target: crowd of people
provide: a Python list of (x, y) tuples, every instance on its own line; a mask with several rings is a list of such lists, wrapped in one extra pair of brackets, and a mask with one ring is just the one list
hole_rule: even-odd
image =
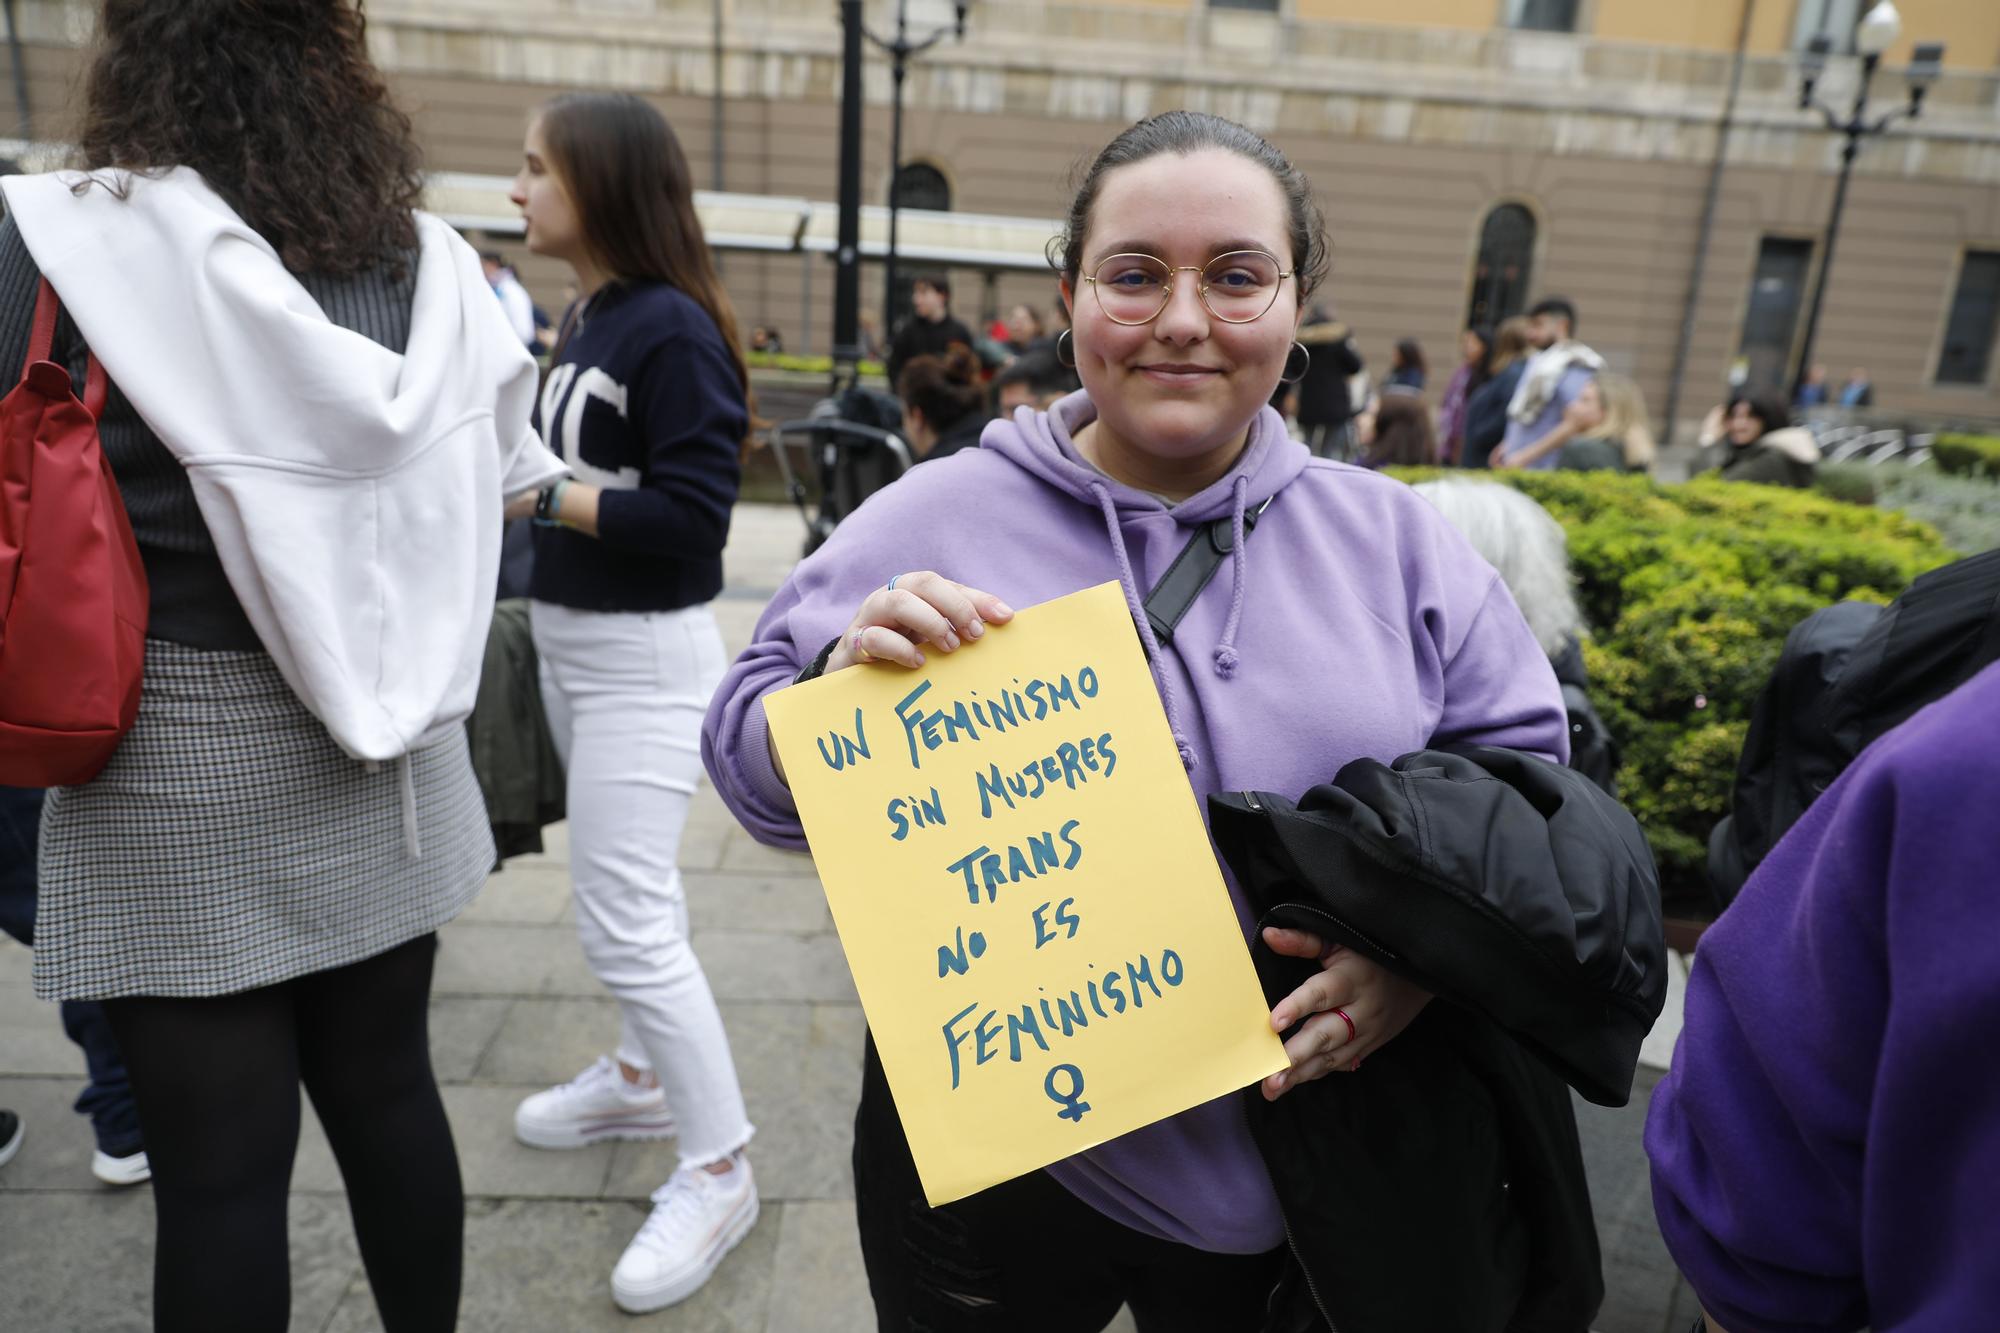
[[(0, 909), (86, 1059), (100, 1178), (154, 1186), (154, 1325), (161, 1330), (282, 1330), (290, 1314), (286, 1205), (304, 1088), (328, 1133), (383, 1326), (420, 1333), (455, 1327), (465, 1255), (463, 1184), (425, 1033), (438, 930), (467, 907), (497, 862), (492, 776), (472, 751), (508, 518), (532, 538), (519, 730), (547, 736), (567, 816), (579, 947), (620, 1017), (589, 1067), (517, 1104), (511, 1132), (534, 1150), (671, 1138), (679, 1159), (607, 1277), (620, 1309), (657, 1311), (699, 1290), (758, 1219), (751, 1123), (727, 1035), (690, 932), (679, 839), (703, 776), (755, 838), (810, 851), (764, 708), (773, 690), (845, 670), (893, 673), (966, 651), (1024, 607), (1109, 581), (1123, 588), (1188, 785), (1239, 852), (1270, 818), (1330, 819), (1315, 801), (1426, 787), (1422, 886), (1483, 904), (1439, 954), (1434, 921), (1368, 942), (1266, 910), (1349, 890), (1317, 860), (1305, 888), (1231, 856), (1234, 930), (1258, 960), (1289, 1067), (1262, 1082), (941, 1208), (929, 1206), (872, 1038), (853, 1132), (856, 1228), (880, 1328), (1100, 1330), (1125, 1306), (1142, 1331), (1588, 1327), (1604, 1291), (1570, 1092), (1619, 1101), (1667, 987), (1656, 880), (1603, 736), (1579, 721), (1581, 628), (1556, 525), (1524, 495), (1462, 476), (1414, 489), (1378, 471), (1390, 465), (1645, 471), (1655, 451), (1639, 390), (1580, 339), (1575, 305), (1553, 296), (1495, 330), (1468, 329), (1435, 413), (1422, 349), (1404, 339), (1378, 392), (1357, 396), (1355, 335), (1320, 306), (1329, 240), (1308, 179), (1263, 136), (1215, 115), (1178, 110), (1137, 122), (1097, 153), (1063, 218), (1059, 321), (1021, 305), (984, 338), (953, 317), (947, 277), (921, 274), (887, 360), (918, 466), (857, 509), (785, 580), (732, 664), (712, 613), (755, 409), (743, 332), (700, 230), (686, 154), (658, 109), (629, 94), (565, 94), (535, 110), (512, 189), (530, 253), (569, 269), (576, 291), (536, 366), (534, 310), (509, 268), (420, 211), (419, 155), (346, 3), (283, 0), (248, 6), (110, 3), (84, 86), (83, 173), (9, 178), (0, 230), (0, 363), (24, 366), (21, 394), (85, 394), (145, 578), (147, 634), (136, 716), (100, 767), (47, 789), (0, 792)], [(1983, 1055), (2000, 1015), (1985, 904), (1993, 825), (1956, 814), (1995, 784), (2000, 672), (1968, 664), (1854, 763), (1755, 872), (1694, 965), (1685, 1035), (1646, 1132), (1662, 1232), (1720, 1328), (1976, 1328), (1997, 1298), (1983, 1188), (2000, 1170), (2000, 1079)], [(1725, 477), (1800, 485), (1814, 460), (1782, 408), (1741, 397), (1710, 414)], [(1168, 638), (1144, 603), (1187, 548), (1230, 539)], [(25, 698), (0, 699), (0, 781), (38, 769)], [(1387, 803), (1349, 830), (1378, 872), (1405, 807)], [(85, 640), (4, 645), (55, 674)], [(1251, 820), (1231, 792), (1317, 793)], [(1547, 954), (1546, 967), (1482, 944), (1496, 930)], [(0, 1111), (0, 1167), (22, 1144), (20, 1118)], [(1004, 511), (1010, 540), (947, 516)], [(78, 567), (118, 558), (117, 543), (76, 544)], [(147, 260), (108, 276), (100, 252)]]
[[(1294, 424), (1295, 434), (1317, 454), (1373, 467), (1418, 466), (1651, 473), (1661, 449), (1638, 382), (1607, 367), (1602, 357), (1577, 338), (1578, 315), (1575, 303), (1556, 295), (1493, 327), (1470, 326), (1460, 334), (1459, 361), (1433, 406), (1427, 394), (1428, 374), (1423, 351), (1415, 339), (1397, 339), (1382, 383), (1371, 387), (1352, 332), (1317, 307), (1300, 328), (1300, 341), (1317, 358), (1296, 386), (1282, 383), (1272, 402)], [(1725, 479), (1810, 488), (1821, 455), (1818, 443), (1799, 415), (1818, 408), (1856, 409), (1871, 406), (1874, 390), (1858, 366), (1836, 393), (1829, 393), (1823, 366), (1812, 366), (1787, 411), (1782, 398), (1738, 388), (1708, 412), (1698, 434), (1694, 472), (1713, 471)]]

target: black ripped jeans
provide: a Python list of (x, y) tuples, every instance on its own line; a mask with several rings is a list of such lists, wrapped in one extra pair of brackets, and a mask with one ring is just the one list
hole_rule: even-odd
[(460, 1288), (464, 1206), (455, 1148), (430, 1063), (426, 1014), (437, 937), (427, 934), (361, 962), (245, 992), (209, 998), (132, 997), (106, 1001), (104, 1007), (124, 1051), (145, 1129), (157, 1215), (154, 1327), (162, 1333), (282, 1333), (290, 1319), (287, 1194), (300, 1127), (300, 1084), (309, 1093), (342, 1173), (361, 1255), (387, 1333), (448, 1333), (455, 1327)]
[(1210, 1253), (1145, 1235), (1101, 1215), (1042, 1170), (936, 1209), (929, 1208), (871, 1038), (867, 1046), (853, 1157), (860, 1238), (880, 1333), (1098, 1333), (1128, 1304), (1141, 1333), (1256, 1333), (1284, 1265), (1284, 1248), (1249, 1256)]

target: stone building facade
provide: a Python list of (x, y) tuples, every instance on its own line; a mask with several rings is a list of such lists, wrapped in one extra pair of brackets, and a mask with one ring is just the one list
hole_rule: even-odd
[[(1441, 382), (1463, 324), (1557, 291), (1580, 306), (1583, 336), (1642, 385), (1657, 414), (1667, 391), (1695, 267), (1698, 233), (1739, 31), (1746, 54), (1692, 326), (1680, 413), (1683, 428), (1720, 394), (1738, 358), (1772, 385), (1789, 375), (1824, 243), (1840, 142), (1797, 104), (1799, 45), (1824, 22), (1840, 42), (1864, 0), (975, 0), (964, 42), (943, 41), (910, 68), (903, 155), (956, 212), (1059, 218), (1074, 169), (1131, 119), (1184, 105), (1232, 116), (1271, 136), (1312, 178), (1331, 225), (1335, 271), (1321, 299), (1354, 327), (1377, 370), (1398, 337), (1420, 338)], [(715, 19), (721, 23), (721, 183), (728, 191), (832, 200), (836, 186), (839, 33), (831, 0), (373, 0), (367, 6), (375, 52), (413, 113), (435, 169), (506, 176), (516, 168), (523, 123), (537, 101), (564, 88), (623, 88), (654, 98), (678, 130), (702, 184), (715, 183)], [(1976, 0), (1902, 0), (1905, 34), (1874, 83), (1879, 107), (1900, 105), (1913, 41), (1944, 40), (1948, 55), (1921, 115), (1862, 147), (1831, 273), (1816, 354), (1839, 377), (1866, 366), (1882, 408), (1944, 418), (2000, 418), (2000, 5)], [(745, 325), (775, 324), (791, 347), (825, 350), (832, 272), (822, 256), (730, 254), (724, 271)], [(37, 135), (58, 136), (95, 5), (26, 0), (17, 5)], [(887, 202), (891, 78), (873, 51), (866, 70), (865, 197)], [(960, 314), (1055, 298), (1051, 277), (955, 273)], [(1821, 87), (1838, 104), (1852, 97), (1857, 62), (1836, 56)], [(914, 29), (951, 21), (945, 0), (907, 0)], [(530, 284), (552, 300), (560, 279), (546, 264), (523, 262)], [(891, 0), (869, 0), (868, 20), (879, 31), (894, 24)], [(880, 303), (879, 277), (864, 274), (864, 304)]]

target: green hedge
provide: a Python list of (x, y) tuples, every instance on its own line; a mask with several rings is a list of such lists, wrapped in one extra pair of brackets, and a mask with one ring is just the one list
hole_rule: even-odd
[[(1584, 646), (1594, 701), (1625, 752), (1620, 788), (1657, 855), (1668, 895), (1690, 908), (1705, 900), (1706, 838), (1727, 805), (1748, 716), (1790, 629), (1813, 610), (1844, 599), (1889, 600), (1917, 575), (1955, 558), (1934, 529), (1905, 515), (1843, 503), (1804, 491), (1703, 478), (1677, 486), (1613, 474), (1509, 471), (1483, 475), (1517, 487), (1545, 506), (1566, 528), (1581, 609), (1592, 634)], [(1398, 470), (1405, 481), (1469, 474)]]
[(1948, 473), (1989, 477), (2000, 481), (2000, 437), (1959, 434), (1943, 434), (1933, 441), (1932, 454), (1939, 467)]
[[(833, 367), (832, 357), (823, 355), (798, 355), (779, 353), (747, 352), (746, 363), (751, 369), (764, 369), (824, 374), (830, 374)], [(882, 362), (864, 360), (857, 365), (860, 375), (880, 377), (886, 373)]]
[(1849, 503), (1900, 511), (1935, 528), (1948, 546), (1967, 556), (2000, 547), (2000, 478), (1947, 474), (1936, 468), (1844, 463), (1822, 465), (1816, 470), (1815, 485), (1820, 492)]

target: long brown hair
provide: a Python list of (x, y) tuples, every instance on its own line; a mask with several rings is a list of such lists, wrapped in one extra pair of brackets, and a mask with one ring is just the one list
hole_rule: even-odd
[(1532, 352), (1530, 340), (1530, 322), (1522, 317), (1516, 316), (1503, 321), (1496, 332), (1489, 361), (1489, 377), (1497, 376), (1501, 371)]
[(577, 211), (583, 239), (593, 261), (613, 279), (665, 281), (684, 293), (706, 312), (719, 331), (747, 397), (749, 376), (733, 307), (719, 279), (693, 201), (692, 177), (681, 143), (659, 111), (638, 96), (621, 93), (577, 93), (554, 97), (539, 112), (540, 133), (550, 161)]
[(362, 8), (350, 0), (260, 0), (256, 3), (196, 3), (191, 0), (105, 0), (100, 38), (86, 78), (84, 110), (76, 138), (85, 168), (148, 171), (184, 166), (194, 169), (297, 272), (351, 273), (380, 264), (396, 264), (418, 244), (412, 212), (422, 200), (423, 174), (409, 119), (394, 104), (367, 53)]

